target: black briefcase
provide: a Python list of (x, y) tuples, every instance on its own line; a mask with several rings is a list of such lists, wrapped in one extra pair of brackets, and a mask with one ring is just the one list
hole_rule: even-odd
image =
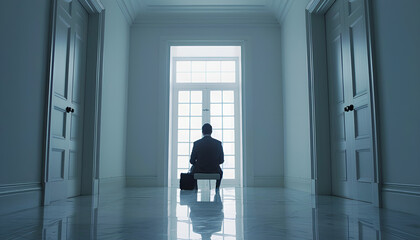
[(181, 173), (180, 180), (180, 189), (183, 190), (193, 190), (195, 187), (195, 182), (194, 175), (190, 173)]

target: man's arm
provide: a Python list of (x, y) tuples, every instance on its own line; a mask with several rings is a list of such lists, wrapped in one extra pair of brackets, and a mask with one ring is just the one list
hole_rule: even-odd
[(223, 147), (221, 143), (220, 149), (219, 164), (223, 164), (224, 162), (224, 156)]
[(196, 162), (197, 158), (197, 152), (195, 143), (194, 143), (191, 155), (190, 162), (193, 166)]

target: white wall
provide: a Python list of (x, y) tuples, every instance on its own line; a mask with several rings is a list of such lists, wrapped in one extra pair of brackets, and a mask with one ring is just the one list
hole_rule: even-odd
[(246, 183), (250, 186), (281, 186), (283, 149), (281, 81), (280, 80), (280, 32), (277, 24), (267, 26), (263, 25), (250, 26), (238, 25), (161, 25), (136, 25), (131, 28), (129, 95), (128, 102), (127, 150), (127, 163), (126, 170), (128, 186), (163, 186), (167, 184), (167, 148), (168, 142), (169, 76), (165, 74), (165, 70), (168, 65), (169, 50), (165, 44), (170, 40), (245, 40), (243, 92), (243, 111), (245, 143), (244, 155), (245, 163), (248, 167)]
[[(50, 0), (44, 0), (34, 1), (30, 0), (2, 0), (0, 4), (0, 107), (0, 205), (0, 212), (15, 210), (15, 207), (32, 207), (40, 204), (44, 141), (44, 122), (46, 115), (46, 96), (47, 92), (49, 48), (48, 43), (49, 38)], [(5, 194), (11, 190), (16, 192), (13, 194)], [(28, 189), (37, 189), (33, 191), (26, 192)], [(14, 201), (14, 205), (9, 204)]]
[(310, 139), (309, 116), (309, 95), (308, 87), (306, 31), (305, 9), (309, 0), (293, 1), (293, 2), (281, 26), (281, 38), (282, 60), (281, 64), (283, 87), (282, 95), (283, 93), (284, 141), (284, 186), (310, 192), (311, 190), (311, 178)]
[(419, 26), (420, 20), (420, 0), (402, 0), (397, 2), (392, 0), (373, 0), (374, 39), (376, 44), (374, 48), (375, 53), (379, 110), (380, 158), (382, 165), (383, 199), (384, 207), (413, 213), (420, 214), (420, 121), (420, 80), (420, 30)]
[(126, 141), (127, 92), (128, 76), (129, 40), (129, 25), (115, 0), (102, 0), (105, 8), (104, 51), (102, 94), (101, 127), (100, 150), (100, 176), (101, 182), (109, 184), (115, 181), (125, 181)]

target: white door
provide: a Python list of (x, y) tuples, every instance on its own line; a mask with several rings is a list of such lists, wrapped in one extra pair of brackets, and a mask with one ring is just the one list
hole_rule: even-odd
[[(202, 136), (201, 128), (204, 123), (210, 123), (213, 128), (212, 137), (221, 141), (223, 145), (225, 162), (221, 166), (223, 170), (223, 176), (222, 185), (227, 186), (240, 186), (240, 135), (239, 128), (240, 124), (239, 109), (239, 100), (238, 59), (229, 59), (231, 58), (205, 60), (192, 58), (190, 59), (176, 59), (174, 63), (174, 75), (172, 109), (173, 116), (172, 117), (172, 185), (177, 186), (180, 173), (188, 171), (191, 166), (189, 162), (194, 141), (199, 140)], [(192, 82), (183, 80), (186, 75), (193, 76), (198, 72), (196, 81)], [(191, 76), (186, 78), (191, 80)]]
[(82, 134), (83, 129), (84, 93), (86, 62), (87, 30), (88, 17), (87, 13), (77, 0), (71, 1), (57, 0), (57, 14), (55, 24), (54, 58), (53, 63), (51, 105), (49, 140), (49, 146), (47, 166), (47, 174), (45, 186), (46, 196), (46, 202), (57, 200), (80, 195), (81, 186)]
[(325, 16), (327, 39), (329, 94), (331, 138), (332, 184), (333, 195), (369, 202), (373, 202), (374, 193), (373, 184), (375, 174), (372, 133), (373, 127), (370, 94), (370, 76), (368, 54), (367, 24), (365, 10), (365, 0), (337, 0)]

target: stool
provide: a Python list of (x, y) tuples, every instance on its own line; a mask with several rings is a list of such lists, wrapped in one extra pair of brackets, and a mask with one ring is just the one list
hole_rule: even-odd
[(194, 179), (197, 180), (209, 180), (209, 190), (211, 190), (211, 180), (220, 180), (220, 174), (216, 173), (195, 173), (194, 175)]

